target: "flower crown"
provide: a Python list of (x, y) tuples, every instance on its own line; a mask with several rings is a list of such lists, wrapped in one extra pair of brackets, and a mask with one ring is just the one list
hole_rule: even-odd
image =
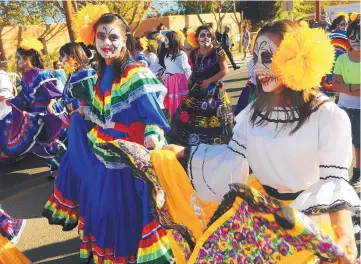
[(92, 4), (88, 4), (76, 13), (75, 17), (74, 26), (74, 30), (78, 36), (77, 42), (82, 42), (86, 45), (93, 45), (95, 40), (95, 35), (94, 26), (101, 16), (109, 12), (108, 7), (104, 5)]
[(335, 50), (323, 29), (311, 29), (307, 27), (300, 27), (297, 33), (286, 33), (282, 42), (273, 57), (271, 67), (272, 70), (279, 80), (292, 90), (299, 91), (310, 89), (318, 86), (322, 77), (323, 76), (331, 72), (333, 66)]
[(350, 19), (353, 23), (355, 21), (360, 14), (359, 12), (352, 12), (350, 16)]
[(20, 44), (20, 47), (25, 50), (31, 50), (31, 49), (36, 51), (39, 52), (44, 48), (43, 44), (38, 40), (35, 38), (26, 38), (22, 40)]

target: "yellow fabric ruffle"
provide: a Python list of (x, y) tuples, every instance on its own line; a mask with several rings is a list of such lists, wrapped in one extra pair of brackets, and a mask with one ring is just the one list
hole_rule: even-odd
[(9, 241), (7, 239), (0, 235), (0, 263), (3, 264), (28, 264), (32, 262), (26, 257)]

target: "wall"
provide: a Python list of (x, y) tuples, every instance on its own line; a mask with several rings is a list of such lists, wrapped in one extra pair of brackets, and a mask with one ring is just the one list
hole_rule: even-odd
[(22, 27), (0, 27), (0, 46), (1, 58), (2, 60), (6, 59), (9, 60), (14, 58), (16, 50), (19, 46), (21, 39), (28, 37), (32, 37), (39, 38), (43, 39), (44, 48), (43, 53), (52, 52), (59, 49), (65, 43), (69, 42), (69, 37), (67, 28), (65, 24), (53, 24), (49, 25), (37, 25)]
[[(9, 60), (14, 58), (16, 50), (19, 46), (21, 39), (28, 37), (34, 37), (43, 39), (44, 48), (43, 53), (51, 53), (59, 49), (64, 44), (70, 41), (66, 24), (52, 24), (50, 25), (37, 25), (22, 27), (0, 27), (0, 44), (1, 60)], [(134, 35), (138, 37), (142, 36), (145, 33), (154, 31), (161, 22), (169, 29), (177, 30), (186, 27), (191, 27), (195, 29), (201, 24), (196, 15), (189, 15), (185, 16), (181, 15), (175, 16), (165, 16), (147, 19), (141, 22), (140, 26)], [(224, 17), (222, 25), (222, 32), (225, 25), (231, 25), (231, 34), (236, 34), (240, 32), (236, 23), (232, 18), (233, 15), (229, 13)], [(213, 29), (217, 28), (216, 22), (213, 14), (202, 14), (201, 17), (205, 22), (213, 24)], [(137, 25), (134, 23), (130, 26), (133, 28)]]

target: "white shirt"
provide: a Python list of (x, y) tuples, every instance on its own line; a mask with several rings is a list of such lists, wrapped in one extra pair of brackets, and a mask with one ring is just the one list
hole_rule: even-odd
[[(8, 75), (5, 71), (1, 71), (0, 69), (0, 96), (2, 96), (6, 98), (6, 99), (10, 99), (14, 97), (13, 92), (13, 86), (11, 81)], [(0, 102), (0, 120), (2, 120), (7, 114), (11, 112), (11, 106), (6, 105), (5, 101), (1, 101), (3, 102)]]
[(185, 74), (187, 79), (189, 78), (192, 72), (188, 61), (188, 57), (184, 51), (180, 51), (180, 52), (176, 58), (174, 59), (176, 60), (171, 60), (171, 56), (166, 57), (164, 61), (166, 67), (166, 71), (171, 74), (179, 73), (181, 74)]
[(351, 124), (347, 114), (333, 102), (325, 102), (316, 109), (305, 123), (293, 135), (289, 134), (297, 122), (288, 123), (289, 126), (279, 131), (283, 124), (280, 120), (285, 120), (285, 111), (273, 111), (269, 121), (263, 126), (254, 126), (249, 122), (251, 113), (251, 104), (236, 117), (236, 124), (233, 137), (228, 145), (208, 145), (202, 144), (197, 147), (192, 147), (188, 168), (188, 173), (198, 195), (202, 200), (220, 202), (222, 198), (229, 190), (229, 183), (241, 183), (245, 184), (248, 180), (248, 166), (249, 164), (260, 183), (274, 188), (281, 193), (294, 193), (303, 191), (292, 204), (298, 211), (315, 213), (326, 210), (345, 202), (355, 207), (360, 206), (360, 200), (353, 188), (348, 182), (348, 170), (352, 161)]
[(150, 63), (149, 67), (152, 72), (157, 76), (159, 72), (162, 68), (163, 67), (159, 64), (159, 60), (155, 53), (149, 52), (147, 57), (148, 57)]

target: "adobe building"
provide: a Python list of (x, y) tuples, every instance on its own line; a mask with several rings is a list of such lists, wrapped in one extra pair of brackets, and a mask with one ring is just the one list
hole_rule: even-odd
[[(70, 41), (67, 27), (65, 23), (63, 24), (35, 25), (22, 27), (23, 26), (16, 26), (0, 27), (0, 48), (1, 56), (0, 60), (9, 60), (14, 59), (16, 50), (19, 46), (22, 39), (28, 37), (37, 37), (44, 45), (43, 54), (48, 54), (53, 52), (59, 50), (62, 45)], [(140, 37), (156, 30), (159, 24), (162, 23), (168, 29), (177, 30), (186, 27), (196, 28), (201, 24), (197, 16), (198, 15), (177, 15), (173, 16), (164, 16), (146, 19), (142, 21), (139, 27), (134, 34), (134, 36)], [(224, 30), (224, 26), (230, 25), (232, 34), (239, 34), (239, 27), (232, 17), (234, 17), (233, 13), (227, 13), (222, 22), (222, 31)], [(209, 13), (210, 14), (201, 14), (202, 19), (216, 30), (217, 24), (213, 14)], [(130, 27), (134, 28), (137, 23), (133, 23)], [(239, 13), (236, 14), (240, 17)], [(234, 40), (237, 41), (238, 37)]]

